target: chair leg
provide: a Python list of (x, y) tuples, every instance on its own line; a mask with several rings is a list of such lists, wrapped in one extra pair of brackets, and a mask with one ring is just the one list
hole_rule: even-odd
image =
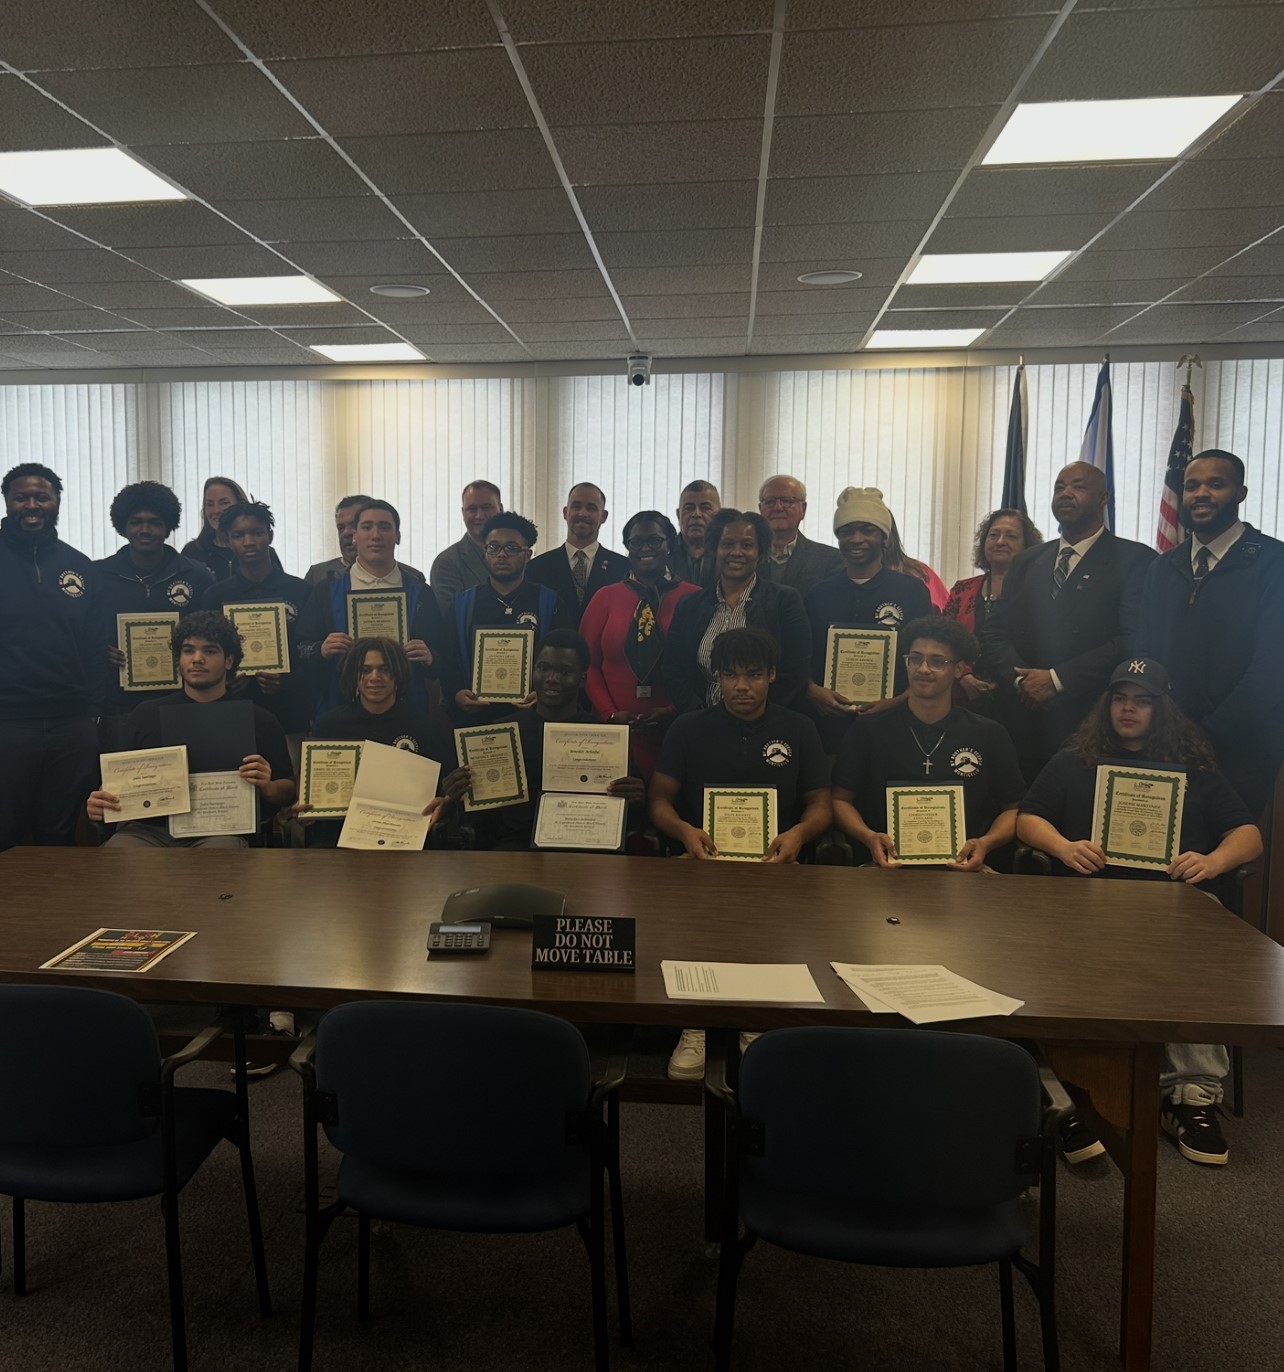
[(235, 1029), (237, 1121), (233, 1139), (240, 1154), (242, 1180), (260, 1313), (264, 1316), (271, 1316), (272, 1310), (255, 1176), (250, 1148), (248, 1095), (245, 1073), (245, 1024), (242, 1016), (238, 1021)]
[(577, 1221), (577, 1229), (586, 1247), (590, 1269), (591, 1306), (594, 1344), (595, 1372), (609, 1372), (610, 1356), (606, 1308), (604, 1221), (604, 1210), (601, 1191), (602, 1178), (599, 1170), (594, 1169), (594, 1183), (592, 1189), (589, 1219)]
[(357, 1310), (359, 1319), (368, 1321), (370, 1313), (370, 1253), (371, 1221), (369, 1215), (363, 1212), (358, 1212), (357, 1281)]
[(1244, 1096), (1243, 1049), (1238, 1046), (1231, 1046), (1231, 1059), (1233, 1090), (1233, 1106), (1232, 1112), (1235, 1118), (1242, 1118), (1244, 1111)]
[(15, 1295), (20, 1296), (26, 1295), (25, 1204), (23, 1198), (15, 1196), (12, 1200), (13, 1242), (13, 1287)]
[(174, 1372), (187, 1372), (187, 1351), (181, 1257), (181, 1247), (178, 1220), (178, 1200), (176, 1191), (169, 1191), (161, 1198), (165, 1229), (168, 1282), (172, 1333)]
[(611, 1213), (611, 1220), (620, 1340), (626, 1346), (632, 1344), (631, 1311), (619, 1152), (619, 1096), (612, 1095), (607, 1102), (607, 1138), (606, 1153)]
[(1016, 1372), (1016, 1345), (1012, 1274), (1012, 1266), (1010, 1260), (1000, 1260), (999, 1265), (999, 1278), (1001, 1303), (1003, 1358), (1004, 1372)]
[(715, 1372), (729, 1372), (734, 1332), (734, 1319), (738, 1277), (743, 1251), (734, 1232), (728, 1240), (725, 1230), (720, 1245), (714, 1328)]

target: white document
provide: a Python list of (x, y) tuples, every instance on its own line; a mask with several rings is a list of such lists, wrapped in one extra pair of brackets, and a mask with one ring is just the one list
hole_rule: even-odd
[(831, 962), (831, 966), (852, 992), (865, 1006), (871, 1013), (897, 1013), (892, 1007), (867, 991), (861, 991), (851, 978), (858, 976), (860, 970), (858, 965), (835, 962)]
[(442, 764), (408, 751), (366, 740), (362, 746), (361, 760), (337, 847), (370, 850), (421, 850), (432, 821), (421, 812), (436, 795)]
[(104, 821), (110, 823), (160, 817), (188, 811), (190, 807), (186, 745), (100, 754), (102, 789), (115, 795), (120, 802), (120, 811), (104, 811)]
[(831, 963), (853, 992), (868, 1003), (867, 997), (917, 1024), (935, 1023), (965, 1019), (1009, 1016), (1024, 1005), (1024, 1001), (1005, 996), (974, 983), (940, 965), (868, 965)]
[(250, 835), (256, 832), (259, 823), (258, 790), (235, 770), (213, 772), (190, 773), (188, 777), (190, 809), (185, 813), (170, 814), (168, 822), (169, 832), (173, 838), (190, 838), (223, 835)]
[(605, 793), (610, 782), (629, 775), (629, 729), (627, 725), (593, 724), (564, 724), (545, 722), (543, 732), (543, 791), (551, 792)]
[(744, 1001), (824, 1004), (824, 996), (814, 981), (807, 964), (756, 964), (662, 960), (661, 966), (666, 992), (670, 999)]

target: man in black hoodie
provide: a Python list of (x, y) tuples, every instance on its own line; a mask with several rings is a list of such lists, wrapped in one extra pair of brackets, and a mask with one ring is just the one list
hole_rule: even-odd
[(55, 535), (63, 483), (55, 472), (35, 462), (13, 467), (0, 482), (7, 513), (0, 530), (0, 623), (4, 624), (5, 652), (0, 655), (0, 749), (5, 775), (0, 791), (0, 852), (25, 840), (41, 845), (72, 845), (82, 798), (96, 780), (98, 740), (94, 721), (102, 709), (109, 668), (107, 632), (98, 571), (90, 559)]

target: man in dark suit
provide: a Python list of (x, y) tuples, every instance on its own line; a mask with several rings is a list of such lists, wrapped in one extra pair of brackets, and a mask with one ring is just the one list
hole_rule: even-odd
[(764, 569), (773, 582), (793, 586), (802, 596), (819, 581), (843, 568), (844, 557), (836, 546), (812, 542), (801, 533), (800, 526), (807, 512), (807, 493), (804, 484), (792, 476), (778, 475), (763, 483), (759, 493), (759, 510), (770, 526), (772, 534), (772, 547)]
[(999, 685), (999, 717), (1015, 739), (1024, 775), (1034, 777), (1107, 688), (1112, 668), (1132, 650), (1144, 577), (1155, 552), (1142, 544), (1118, 538), (1103, 526), (1109, 490), (1103, 472), (1087, 463), (1076, 462), (1064, 467), (1055, 480), (1052, 510), (1061, 527), (1061, 537), (1024, 551), (1012, 564), (1002, 596), (988, 615), (981, 637), (985, 675)]
[(602, 548), (598, 534), (608, 515), (604, 493), (593, 483), (579, 483), (570, 490), (562, 514), (567, 526), (567, 538), (564, 544), (539, 555), (531, 561), (527, 574), (528, 580), (552, 589), (570, 613), (574, 628), (578, 628), (584, 609), (595, 593), (603, 587), (624, 580), (630, 570), (628, 560), (624, 555)]

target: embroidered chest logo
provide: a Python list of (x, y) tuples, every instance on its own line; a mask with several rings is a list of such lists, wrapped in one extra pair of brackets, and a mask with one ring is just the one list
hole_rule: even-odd
[(73, 570), (66, 570), (58, 574), (57, 583), (64, 594), (72, 598), (81, 598), (85, 593), (85, 581), (83, 575)]
[(977, 775), (981, 769), (982, 763), (982, 757), (976, 749), (964, 747), (954, 751), (950, 758), (950, 765), (955, 774), (964, 777), (971, 777)]
[(904, 613), (901, 605), (891, 602), (885, 602), (877, 607), (874, 618), (881, 627), (888, 629), (899, 629), (904, 620)]
[(286, 601), (283, 603), (285, 607), (287, 622), (293, 624), (298, 616), (298, 610), (297, 606), (290, 602)]
[(539, 621), (538, 614), (533, 611), (524, 611), (516, 616), (516, 624), (520, 627), (528, 627), (534, 629), (538, 632), (539, 628)]
[(782, 767), (788, 765), (792, 758), (792, 750), (789, 744), (782, 740), (772, 740), (766, 744), (763, 750), (763, 757), (771, 766)]
[(181, 579), (170, 584), (167, 595), (170, 603), (183, 608), (192, 602), (194, 591), (190, 583)]
[(392, 746), (400, 750), (417, 753), (419, 750), (415, 738), (410, 735), (401, 735), (394, 740)]

